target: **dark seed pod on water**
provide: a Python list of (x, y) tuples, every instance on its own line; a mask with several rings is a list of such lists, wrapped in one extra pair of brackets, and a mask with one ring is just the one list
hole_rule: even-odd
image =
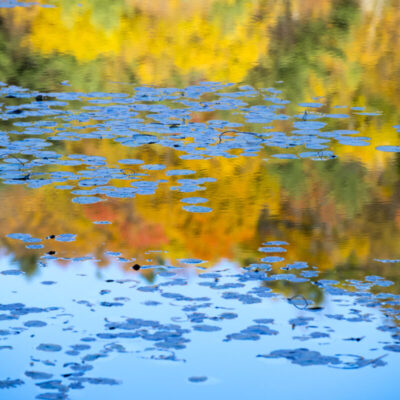
[(52, 250), (50, 251), (48, 251), (47, 254), (52, 255), (56, 254), (56, 251)]
[(16, 109), (14, 110), (7, 113), (9, 114), (20, 114), (25, 110), (21, 109)]
[(29, 180), (30, 176), (30, 174), (28, 174), (20, 178), (15, 178), (15, 180), (21, 180), (26, 181), (24, 180)]
[(132, 266), (132, 270), (133, 269), (136, 271), (140, 270), (141, 266), (138, 264), (134, 264), (136, 265)]
[(56, 237), (53, 233), (51, 236), (50, 234), (47, 238), (46, 236), (46, 239), (54, 239)]

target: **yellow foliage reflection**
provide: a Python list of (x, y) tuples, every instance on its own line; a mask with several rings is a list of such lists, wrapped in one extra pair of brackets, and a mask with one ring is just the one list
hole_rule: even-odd
[[(209, 214), (191, 214), (182, 210), (181, 193), (169, 190), (174, 180), (161, 184), (155, 196), (139, 196), (131, 200), (108, 200), (92, 206), (73, 205), (70, 193), (52, 187), (30, 190), (20, 187), (7, 187), (0, 196), (0, 207), (10, 212), (1, 216), (0, 236), (13, 232), (28, 232), (38, 237), (69, 232), (79, 235), (74, 245), (46, 242), (46, 250), (54, 250), (66, 256), (93, 254), (105, 265), (104, 250), (121, 251), (125, 257), (134, 257), (142, 262), (151, 257), (145, 254), (148, 249), (168, 251), (154, 256), (154, 262), (175, 263), (178, 258), (194, 257), (208, 260), (210, 265), (226, 258), (246, 265), (262, 257), (256, 250), (264, 240), (285, 240), (291, 243), (287, 256), (287, 262), (307, 259), (327, 271), (335, 269), (338, 274), (346, 267), (378, 269), (373, 257), (399, 258), (400, 216), (398, 161), (396, 156), (374, 150), (377, 145), (398, 144), (398, 135), (392, 126), (398, 122), (400, 105), (399, 2), (378, 0), (289, 0), (285, 1), (265, 0), (141, 0), (91, 1), (54, 0), (54, 8), (31, 7), (0, 10), (1, 30), (5, 43), (12, 42), (14, 49), (1, 49), (1, 79), (27, 87), (60, 91), (59, 82), (68, 78), (74, 90), (119, 90), (111, 81), (133, 84), (184, 86), (204, 80), (248, 83), (260, 89), (282, 80), (282, 96), (293, 100), (290, 106), (296, 113), (298, 101), (313, 101), (314, 96), (322, 96), (326, 112), (343, 112), (337, 106), (356, 106), (383, 112), (381, 119), (353, 115), (350, 122), (338, 122), (348, 129), (355, 129), (371, 139), (371, 146), (359, 147), (334, 144), (333, 149), (341, 160), (324, 163), (304, 162), (284, 162), (269, 158), (272, 150), (257, 158), (216, 159), (205, 161), (181, 161), (175, 153), (152, 146), (139, 151), (125, 148), (109, 141), (68, 143), (62, 150), (65, 154), (78, 153), (105, 156), (111, 166), (123, 158), (140, 158), (149, 163), (167, 164), (167, 168), (188, 168), (198, 171), (196, 177), (207, 176), (218, 178), (217, 183), (209, 183), (204, 194), (213, 212)], [(23, 244), (4, 238), (4, 246), (21, 258), (27, 252)], [(210, 115), (194, 115), (192, 120), (225, 119), (223, 113)], [(94, 225), (92, 220), (111, 220), (113, 225)], [(152, 179), (166, 179), (163, 171), (152, 173)], [(19, 72), (25, 68), (29, 68), (29, 79)], [(21, 58), (24, 62), (16, 69), (13, 63)]]

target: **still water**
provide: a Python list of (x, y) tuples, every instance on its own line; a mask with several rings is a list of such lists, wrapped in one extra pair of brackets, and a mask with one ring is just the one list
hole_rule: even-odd
[(193, 0), (42, 1), (34, 2), (0, 1), (0, 350), (0, 399), (93, 399), (173, 396), (177, 398), (257, 398), (397, 399), (400, 343), (399, 311), (400, 299), (400, 116), (399, 1)]

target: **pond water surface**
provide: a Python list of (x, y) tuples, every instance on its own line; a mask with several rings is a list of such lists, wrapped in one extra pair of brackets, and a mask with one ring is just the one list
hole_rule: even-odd
[(397, 399), (399, 390), (400, 344), (400, 116), (399, 1), (362, 0), (279, 1), (265, 0), (145, 1), (50, 1), (28, 2), (0, 1), (0, 399), (40, 399), (177, 398), (220, 398)]

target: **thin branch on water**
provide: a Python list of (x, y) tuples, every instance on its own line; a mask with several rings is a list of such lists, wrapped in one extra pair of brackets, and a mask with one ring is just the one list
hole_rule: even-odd
[[(308, 301), (303, 295), (299, 294), (288, 298), (287, 297), (288, 302), (292, 304), (297, 308), (301, 310), (303, 310), (307, 309), (310, 303)], [(297, 298), (302, 298), (300, 299), (304, 300), (305, 305), (302, 307), (299, 306), (294, 303), (293, 300)]]
[[(22, 167), (25, 167), (25, 163), (23, 162), (17, 157), (12, 154), (8, 154), (1, 158), (5, 159), (3, 158), (7, 157), (11, 157), (15, 159), (16, 161), (22, 165)], [(29, 174), (23, 176), (23, 177), (18, 178), (14, 178), (14, 180), (29, 180), (32, 174), (31, 173), (27, 173)]]
[(6, 156), (9, 156), (15, 159), (23, 166), (25, 166), (25, 163), (24, 163), (19, 159), (15, 156), (11, 154), (10, 154)]
[(220, 144), (222, 141), (222, 136), (227, 133), (236, 133), (247, 134), (255, 136), (261, 139), (262, 139), (262, 136), (256, 133), (252, 132), (239, 131), (233, 130), (230, 130), (222, 132), (218, 135), (218, 137), (219, 140), (217, 144)]

